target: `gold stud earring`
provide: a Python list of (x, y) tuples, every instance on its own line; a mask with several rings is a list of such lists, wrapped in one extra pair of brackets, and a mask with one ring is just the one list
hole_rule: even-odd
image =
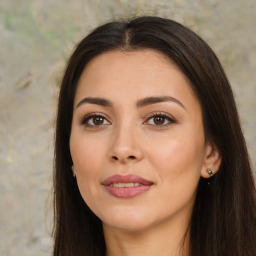
[(206, 171), (211, 177), (213, 175), (213, 171), (209, 168), (208, 167)]

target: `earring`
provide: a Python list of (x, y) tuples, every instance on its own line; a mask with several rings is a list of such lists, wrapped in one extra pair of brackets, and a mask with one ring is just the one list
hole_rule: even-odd
[(206, 171), (211, 177), (213, 175), (213, 171), (209, 168), (208, 167)]
[(74, 171), (74, 166), (71, 167), (73, 174), (74, 179), (76, 176), (75, 169)]

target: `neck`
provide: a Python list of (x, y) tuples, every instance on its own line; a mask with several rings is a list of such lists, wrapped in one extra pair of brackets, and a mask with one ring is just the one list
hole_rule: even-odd
[(173, 223), (173, 226), (171, 227), (165, 223), (157, 225), (152, 228), (148, 228), (144, 230), (136, 231), (131, 231), (116, 229), (103, 224), (106, 246), (106, 256), (139, 256), (143, 255), (152, 256), (158, 255), (165, 256), (189, 256), (189, 236), (188, 223), (186, 222), (181, 224)]

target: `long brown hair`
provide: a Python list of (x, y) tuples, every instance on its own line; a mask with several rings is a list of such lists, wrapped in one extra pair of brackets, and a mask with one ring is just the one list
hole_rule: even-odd
[(217, 57), (208, 45), (192, 31), (175, 21), (158, 17), (140, 17), (127, 22), (112, 22), (99, 27), (92, 32), (79, 43), (69, 60), (62, 82), (59, 99), (56, 130), (55, 154), (54, 191), (54, 256), (100, 256), (105, 255), (105, 245), (101, 222), (87, 206), (79, 192), (76, 181), (73, 177), (71, 171), (72, 161), (69, 146), (74, 98), (78, 81), (82, 72), (90, 60), (101, 53), (112, 50), (133, 51), (147, 48), (162, 52), (178, 65), (181, 70), (189, 79), (202, 107), (204, 127), (206, 139), (213, 141), (220, 151), (222, 156), (222, 162), (219, 172), (211, 178), (209, 187), (208, 180), (200, 179), (199, 186), (189, 229), (190, 235), (190, 256), (256, 256), (256, 212), (255, 185), (245, 142), (241, 129), (232, 91), (229, 82)]

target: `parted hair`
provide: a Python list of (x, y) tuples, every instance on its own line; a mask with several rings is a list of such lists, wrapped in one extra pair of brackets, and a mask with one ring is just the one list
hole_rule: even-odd
[(172, 20), (158, 17), (139, 17), (128, 21), (110, 22), (95, 29), (77, 45), (69, 60), (62, 80), (59, 98), (56, 123), (55, 142), (54, 175), (54, 222), (53, 233), (54, 241), (53, 256), (104, 256), (106, 251), (101, 221), (88, 207), (81, 196), (71, 170), (72, 162), (69, 146), (74, 99), (79, 78), (89, 61), (103, 53), (111, 50), (132, 51), (151, 49), (161, 52), (177, 65), (190, 81), (191, 86), (201, 105), (203, 116), (204, 131), (206, 139), (212, 141), (220, 151), (222, 158), (222, 162), (219, 170), (210, 180), (201, 178), (198, 185), (197, 194), (188, 231), (190, 242), (190, 256), (256, 256), (256, 206), (254, 178), (231, 87), (220, 62), (212, 50), (203, 39), (186, 27)]

